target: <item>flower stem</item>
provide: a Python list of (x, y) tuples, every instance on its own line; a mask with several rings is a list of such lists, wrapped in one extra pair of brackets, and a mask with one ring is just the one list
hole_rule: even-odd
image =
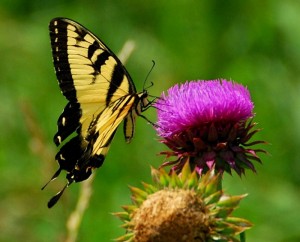
[(240, 235), (240, 242), (246, 242), (246, 236), (245, 232), (242, 232)]

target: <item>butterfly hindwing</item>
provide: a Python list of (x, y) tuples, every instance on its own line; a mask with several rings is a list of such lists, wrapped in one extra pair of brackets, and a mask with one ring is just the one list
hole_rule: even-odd
[[(59, 174), (61, 170), (67, 170), (67, 175), (68, 185), (74, 181), (77, 182), (87, 179), (91, 174), (93, 169), (101, 166), (109, 149), (110, 144), (119, 125), (124, 119), (124, 132), (126, 140), (130, 141), (134, 132), (135, 117), (139, 115), (144, 106), (149, 104), (146, 92), (137, 93), (130, 76), (120, 61), (112, 51), (99, 39), (84, 27), (74, 21), (63, 18), (56, 18), (51, 21), (49, 26), (53, 60), (56, 74), (61, 92), (69, 101), (59, 118), (57, 124), (58, 130), (54, 137), (54, 141), (57, 146), (62, 145), (59, 152), (57, 153), (56, 158), (60, 166), (59, 170), (55, 173), (52, 179), (56, 178)], [(55, 205), (65, 188), (50, 200), (48, 207)]]
[(136, 97), (134, 96), (127, 95), (112, 103), (103, 111), (99, 117), (96, 125), (95, 126), (95, 132), (98, 136), (97, 140), (94, 145), (93, 153), (97, 154), (101, 153), (101, 147), (107, 147), (110, 142), (110, 138), (113, 133), (124, 119), (131, 113), (131, 109), (135, 104)]

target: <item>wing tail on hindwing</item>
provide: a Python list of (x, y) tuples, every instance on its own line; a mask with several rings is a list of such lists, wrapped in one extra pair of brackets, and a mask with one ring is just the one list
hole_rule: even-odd
[[(103, 164), (106, 155), (109, 149), (110, 145), (118, 126), (122, 122), (126, 115), (132, 115), (131, 112), (132, 108), (136, 101), (137, 96), (127, 95), (111, 104), (98, 115), (95, 119), (92, 126), (90, 127), (89, 134), (83, 142), (79, 134), (63, 145), (55, 158), (58, 162), (60, 166), (59, 170), (54, 175), (51, 180), (57, 177), (62, 170), (67, 170), (67, 175), (66, 177), (68, 181), (61, 191), (56, 194), (48, 203), (48, 207), (50, 208), (55, 205), (67, 187), (74, 182), (79, 182), (87, 179), (91, 174), (93, 169), (98, 168)], [(82, 146), (84, 142), (85, 146)]]
[(87, 179), (91, 174), (93, 169), (100, 167), (103, 163), (115, 133), (120, 124), (124, 119), (124, 133), (126, 141), (130, 141), (134, 133), (135, 120), (136, 116), (142, 116), (143, 107), (147, 102), (147, 92), (137, 93), (133, 82), (130, 76), (120, 61), (112, 51), (99, 39), (95, 35), (79, 24), (71, 20), (63, 18), (56, 18), (51, 21), (49, 26), (53, 60), (56, 74), (62, 94), (67, 98), (68, 102), (57, 122), (58, 130), (54, 137), (54, 143), (61, 147), (55, 158), (59, 164), (59, 168), (52, 177), (50, 181), (58, 177), (62, 170), (66, 171), (67, 184), (48, 202), (48, 207), (55, 205), (67, 187), (74, 182), (79, 182)]

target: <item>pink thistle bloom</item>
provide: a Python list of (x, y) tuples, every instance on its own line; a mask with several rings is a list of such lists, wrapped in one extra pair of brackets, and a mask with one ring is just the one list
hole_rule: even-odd
[(259, 141), (248, 143), (249, 139), (259, 130), (251, 130), (256, 124), (251, 122), (254, 115), (253, 111), (254, 105), (251, 99), (248, 89), (242, 85), (231, 81), (223, 80), (212, 80), (210, 81), (192, 81), (175, 85), (168, 90), (167, 94), (163, 93), (160, 99), (156, 102), (155, 106), (158, 110), (157, 131), (158, 135), (163, 138), (162, 142), (168, 146), (172, 151), (161, 152), (169, 157), (174, 155), (178, 158), (174, 161), (164, 162), (163, 166), (170, 165), (174, 165), (172, 169), (179, 173), (186, 162), (190, 162), (191, 166), (196, 169), (199, 174), (205, 173), (214, 167), (218, 171), (231, 173), (231, 169), (235, 170), (239, 175), (244, 174), (245, 167), (255, 171), (252, 160), (261, 161), (256, 152), (265, 151), (257, 149), (252, 149), (248, 146), (265, 142)]

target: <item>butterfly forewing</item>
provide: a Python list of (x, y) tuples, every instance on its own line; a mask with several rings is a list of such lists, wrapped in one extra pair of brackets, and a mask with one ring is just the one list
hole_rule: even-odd
[[(56, 159), (60, 165), (59, 169), (52, 178), (53, 179), (58, 176), (61, 170), (67, 170), (68, 185), (74, 181), (77, 182), (87, 179), (90, 175), (93, 168), (97, 168), (101, 166), (109, 149), (110, 144), (119, 125), (124, 119), (126, 120), (124, 128), (126, 141), (133, 137), (135, 116), (139, 115), (136, 107), (144, 103), (141, 98), (144, 93), (137, 94), (135, 87), (128, 73), (120, 61), (108, 47), (92, 33), (79, 24), (71, 20), (63, 18), (56, 18), (51, 21), (49, 26), (54, 66), (60, 88), (63, 94), (69, 101), (57, 122), (58, 130), (54, 137), (54, 142), (58, 146), (73, 133), (76, 135), (63, 144), (56, 156)], [(53, 206), (61, 195), (60, 191), (51, 201), (48, 205)]]
[(94, 35), (82, 26), (73, 21), (66, 19), (53, 19), (50, 24), (50, 34), (54, 64), (59, 84), (63, 94), (71, 101), (80, 103), (82, 115), (80, 116), (84, 119), (91, 115), (95, 112), (105, 108), (110, 102), (128, 94), (134, 93), (135, 89), (129, 75), (115, 55)]

